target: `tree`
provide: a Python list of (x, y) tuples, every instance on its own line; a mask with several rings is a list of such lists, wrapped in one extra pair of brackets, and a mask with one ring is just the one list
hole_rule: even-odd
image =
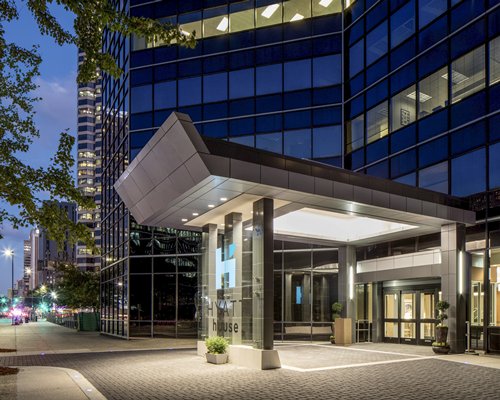
[[(73, 242), (80, 241), (92, 248), (94, 244), (90, 231), (82, 224), (73, 223), (66, 214), (52, 203), (43, 201), (44, 196), (51, 200), (61, 199), (75, 202), (84, 209), (91, 209), (96, 206), (76, 188), (72, 174), (75, 161), (70, 153), (76, 139), (67, 132), (61, 132), (58, 149), (47, 168), (36, 168), (21, 160), (39, 134), (33, 118), (35, 102), (42, 100), (32, 95), (36, 88), (35, 79), (39, 74), (39, 66), (42, 60), (35, 45), (28, 49), (6, 41), (4, 24), (19, 18), (19, 8), (25, 6), (33, 15), (41, 34), (51, 36), (57, 45), (72, 44), (82, 50), (85, 56), (77, 78), (78, 82), (94, 81), (98, 70), (103, 71), (116, 78), (122, 73), (111, 54), (102, 53), (102, 34), (105, 29), (127, 36), (133, 34), (143, 37), (160, 39), (165, 45), (195, 46), (195, 32), (188, 34), (182, 31), (178, 26), (144, 18), (132, 17), (114, 7), (114, 0), (0, 0), (0, 202), (17, 208), (19, 212), (11, 212), (5, 207), (0, 207), (0, 226), (7, 222), (16, 229), (22, 226), (39, 225), (47, 229), (50, 238), (62, 243), (65, 239), (65, 231), (69, 230), (69, 240)], [(74, 14), (74, 33), (64, 29), (51, 12), (50, 7), (55, 5), (61, 6), (68, 12)]]
[(89, 308), (96, 310), (99, 308), (99, 289), (100, 281), (98, 273), (90, 271), (83, 271), (73, 265), (61, 265), (57, 266), (58, 278), (55, 290), (57, 294), (57, 303), (74, 309)]

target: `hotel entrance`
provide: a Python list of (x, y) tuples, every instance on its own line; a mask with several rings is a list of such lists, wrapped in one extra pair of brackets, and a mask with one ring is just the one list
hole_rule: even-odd
[(384, 342), (420, 345), (431, 345), (435, 337), (435, 306), (439, 296), (439, 287), (428, 287), (426, 288), (384, 288), (383, 296), (384, 308)]

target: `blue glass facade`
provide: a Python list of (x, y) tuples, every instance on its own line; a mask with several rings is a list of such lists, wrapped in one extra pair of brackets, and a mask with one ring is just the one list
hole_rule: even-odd
[[(177, 250), (167, 251), (162, 238), (169, 236), (174, 243), (197, 243), (197, 234), (133, 226), (129, 230), (129, 214), (112, 188), (113, 183), (172, 111), (179, 111), (190, 115), (201, 134), (299, 158), (305, 158), (420, 187), (464, 197), (470, 196), (471, 205), (478, 213), (479, 224), (471, 230), (468, 240), (480, 240), (500, 230), (499, 222), (483, 223), (500, 214), (500, 5), (497, 0), (290, 0), (286, 1), (264, 0), (231, 1), (225, 0), (129, 0), (121, 3), (130, 14), (179, 23), (187, 35), (194, 31), (199, 39), (194, 49), (165, 46), (153, 39), (134, 38), (128, 39), (106, 34), (104, 47), (118, 59), (125, 72), (117, 82), (105, 76), (103, 80), (104, 135), (103, 148), (103, 282), (111, 282), (103, 291), (103, 304), (112, 304), (103, 317), (103, 332), (121, 335), (131, 334), (155, 334), (155, 319), (166, 325), (167, 335), (179, 335), (189, 320), (189, 312), (182, 314), (176, 301), (184, 296), (181, 281), (186, 278), (179, 262), (184, 255)], [(167, 300), (153, 290), (156, 259), (153, 255), (167, 259), (173, 268), (162, 278), (175, 286), (174, 299)], [(132, 264), (140, 255), (148, 266), (138, 284), (150, 298), (134, 299)], [(172, 307), (168, 318), (146, 310), (147, 319), (133, 316), (157, 300), (157, 308)], [(122, 303), (116, 303), (115, 290), (121, 291)], [(139, 252), (141, 240), (150, 243)]]

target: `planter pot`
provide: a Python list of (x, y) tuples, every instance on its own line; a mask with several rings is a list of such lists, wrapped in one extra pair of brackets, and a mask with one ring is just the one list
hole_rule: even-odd
[(435, 341), (439, 343), (445, 343), (447, 342), (448, 328), (447, 326), (437, 326), (436, 329), (436, 336)]
[(227, 363), (228, 359), (228, 354), (216, 354), (206, 353), (206, 356), (207, 362), (214, 364), (223, 364)]
[(330, 342), (331, 344), (335, 344), (335, 339), (334, 338), (332, 339), (331, 337)]
[(448, 354), (450, 350), (450, 346), (448, 345), (444, 346), (432, 346), (434, 353), (439, 354)]

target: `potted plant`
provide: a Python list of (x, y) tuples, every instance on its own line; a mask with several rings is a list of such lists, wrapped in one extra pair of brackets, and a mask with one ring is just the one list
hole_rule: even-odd
[(332, 333), (333, 333), (330, 337), (330, 342), (335, 345), (335, 319), (340, 318), (343, 307), (343, 305), (342, 304), (338, 302), (334, 302), (332, 305), (332, 321), (333, 319), (332, 328)]
[(219, 336), (213, 336), (206, 339), (205, 343), (207, 350), (206, 356), (207, 362), (215, 364), (222, 364), (227, 363), (228, 359), (227, 351), (229, 343), (227, 339), (223, 337)]
[(433, 351), (437, 354), (448, 354), (450, 350), (450, 346), (447, 342), (448, 328), (444, 323), (445, 320), (449, 318), (446, 312), (449, 309), (450, 305), (447, 301), (438, 301), (436, 305), (436, 309), (438, 310), (438, 314), (437, 318), (439, 322), (437, 323), (436, 328), (436, 340), (432, 344)]

